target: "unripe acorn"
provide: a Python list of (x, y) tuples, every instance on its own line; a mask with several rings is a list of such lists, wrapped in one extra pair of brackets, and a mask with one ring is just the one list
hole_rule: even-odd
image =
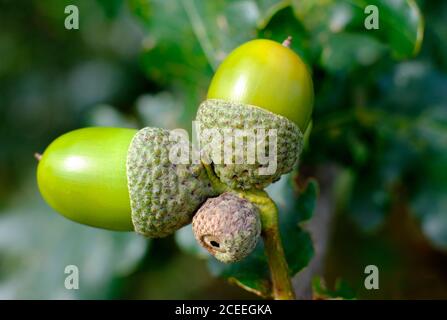
[[(197, 120), (200, 125), (200, 138), (204, 155), (213, 163), (215, 171), (220, 180), (232, 188), (249, 189), (253, 188), (262, 189), (279, 179), (281, 175), (291, 171), (302, 149), (304, 133), (309, 123), (313, 107), (313, 84), (308, 69), (298, 55), (285, 45), (270, 40), (260, 39), (247, 42), (234, 50), (220, 65), (211, 82), (206, 101), (200, 105), (197, 115)], [(235, 150), (233, 158), (245, 158), (245, 163), (224, 163), (220, 150), (224, 150), (224, 144), (219, 144), (209, 135), (205, 133), (207, 129), (218, 129), (220, 136), (224, 136), (226, 129), (237, 129), (241, 130), (253, 128), (257, 133), (259, 128), (276, 132), (276, 171), (271, 174), (260, 174), (259, 169), (266, 166), (259, 161), (249, 163), (247, 156), (248, 147), (242, 150), (242, 154), (237, 155)], [(256, 142), (258, 148), (268, 146), (270, 137)]]
[(307, 67), (300, 57), (284, 43), (283, 45), (275, 41), (264, 39), (257, 39), (245, 43), (235, 49), (227, 56), (218, 68), (212, 79), (206, 99), (217, 99), (256, 106), (285, 117), (295, 123), (300, 129), (304, 133), (310, 120), (313, 108), (314, 97), (312, 79)]
[(194, 234), (198, 242), (217, 259), (226, 263), (231, 263), (241, 260), (250, 254), (256, 246), (261, 232), (261, 223), (259, 213), (257, 207), (247, 200), (240, 197), (230, 192), (226, 192), (215, 198), (208, 199), (198, 211), (193, 218), (193, 228)]
[(37, 178), (40, 192), (49, 205), (66, 217), (83, 224), (112, 230), (135, 231), (149, 237), (162, 237), (170, 234), (191, 221), (193, 214), (208, 197), (215, 194), (208, 179), (206, 172), (201, 164), (174, 164), (169, 161), (169, 150), (174, 142), (170, 142), (168, 130), (153, 128), (145, 128), (139, 131), (131, 129), (95, 127), (76, 130), (63, 135), (50, 144), (41, 157), (37, 171)]

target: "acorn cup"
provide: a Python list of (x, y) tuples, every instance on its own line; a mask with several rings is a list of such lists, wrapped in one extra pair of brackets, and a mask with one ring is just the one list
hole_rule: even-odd
[(130, 129), (112, 128), (101, 128), (97, 127), (76, 130), (63, 135), (50, 144), (41, 157), (37, 172), (37, 178), (40, 191), (46, 201), (57, 211), (69, 219), (91, 226), (114, 230), (135, 231), (147, 237), (164, 237), (191, 222), (192, 216), (204, 201), (215, 194), (202, 164), (177, 164), (170, 161), (169, 154), (175, 142), (170, 141), (170, 131), (157, 128), (144, 128), (139, 131)]
[(296, 124), (284, 117), (258, 107), (246, 104), (221, 100), (210, 99), (202, 103), (199, 108), (196, 119), (200, 125), (199, 135), (202, 155), (206, 161), (212, 163), (215, 173), (223, 183), (233, 189), (262, 189), (276, 181), (284, 174), (290, 172), (297, 161), (303, 145), (303, 135)]

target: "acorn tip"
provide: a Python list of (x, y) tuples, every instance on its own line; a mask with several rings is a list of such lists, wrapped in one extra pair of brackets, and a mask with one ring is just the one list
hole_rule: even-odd
[(42, 154), (41, 154), (37, 152), (35, 153), (34, 154), (34, 158), (38, 161), (40, 161), (42, 158)]
[(292, 42), (292, 36), (288, 36), (282, 43), (282, 45), (286, 47), (290, 47), (290, 46)]

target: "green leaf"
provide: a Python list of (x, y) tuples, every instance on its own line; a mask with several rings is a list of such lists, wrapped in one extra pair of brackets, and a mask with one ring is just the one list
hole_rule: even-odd
[(435, 3), (431, 2), (430, 4), (426, 3), (424, 7), (424, 15), (429, 22), (426, 26), (427, 46), (432, 57), (436, 57), (437, 61), (437, 69), (447, 72), (447, 32), (445, 26), (445, 21), (447, 21), (447, 2), (439, 2)]
[(169, 1), (159, 0), (131, 0), (130, 4), (132, 11), (139, 17), (144, 29), (143, 50), (141, 58), (142, 67), (150, 79), (160, 85), (183, 94), (182, 98), (186, 106), (183, 115), (184, 124), (189, 124), (194, 117), (196, 108), (201, 99), (205, 96), (207, 86), (212, 73), (212, 68), (203, 49), (210, 51), (210, 42), (205, 39), (202, 45), (197, 38), (191, 24), (190, 19), (183, 6), (184, 1), (178, 0)]
[(331, 72), (348, 72), (358, 66), (367, 67), (376, 62), (386, 51), (386, 46), (373, 37), (366, 36), (362, 34), (349, 33), (345, 32), (339, 32), (341, 33), (330, 34), (322, 52), (320, 59), (320, 64), (327, 70)]
[[(294, 11), (307, 29), (320, 44), (322, 54), (335, 44), (329, 41), (333, 35), (344, 32), (355, 33), (359, 36), (370, 38), (370, 40), (360, 40), (367, 43), (374, 43), (379, 41), (391, 49), (393, 56), (398, 59), (408, 58), (413, 56), (419, 52), (422, 43), (424, 26), (422, 16), (416, 3), (411, 0), (398, 0), (394, 1), (380, 0), (344, 0), (340, 1), (330, 0), (293, 0)], [(379, 16), (379, 30), (367, 30), (364, 25), (365, 19), (370, 15), (363, 12), (368, 5), (373, 5), (378, 8)], [(361, 44), (355, 41), (349, 42), (352, 47), (349, 51), (353, 52), (356, 50), (363, 51)], [(378, 45), (368, 44), (374, 48)], [(341, 41), (336, 37), (334, 41)]]
[[(292, 4), (296, 15), (310, 33), (319, 37), (323, 37), (328, 33), (334, 33), (344, 31), (350, 26), (360, 24), (362, 21), (362, 13), (357, 6), (352, 5), (351, 1), (345, 0), (340, 1), (330, 0), (292, 0)], [(319, 42), (324, 39), (318, 38)]]
[(234, 283), (251, 292), (263, 297), (271, 297), (271, 287), (269, 271), (266, 258), (264, 252), (264, 246), (261, 240), (252, 253), (242, 261), (236, 263), (228, 264), (221, 263), (215, 259), (211, 258), (208, 264), (210, 270), (213, 275), (228, 279), (230, 282)]
[(330, 299), (334, 300), (346, 300), (355, 299), (355, 295), (353, 291), (346, 282), (341, 279), (337, 279), (334, 290), (331, 290), (326, 287), (324, 280), (320, 277), (316, 277), (312, 280), (313, 298), (315, 300), (326, 300)]
[(260, 18), (258, 20), (258, 24), (257, 22), (258, 29), (264, 29), (268, 23), (269, 23), (273, 16), (274, 16), (280, 11), (285, 8), (290, 6), (290, 0), (256, 0), (257, 5), (261, 14)]
[(271, 39), (280, 43), (282, 43), (289, 35), (293, 38), (290, 46), (292, 50), (299, 54), (307, 64), (311, 64), (314, 58), (312, 57), (314, 47), (313, 43), (309, 37), (307, 31), (304, 29), (302, 24), (296, 19), (290, 6), (287, 6), (274, 14), (266, 25), (258, 32), (258, 37), (261, 38)]
[(312, 217), (315, 208), (318, 195), (318, 184), (316, 180), (310, 179), (304, 189), (298, 191), (298, 195), (291, 181), (291, 175), (289, 175), (279, 182), (284, 185), (273, 186), (267, 189), (272, 198), (277, 205), (279, 210), (280, 228), (283, 244), (291, 275), (294, 275), (308, 264), (314, 253), (311, 239), (309, 233), (302, 228), (302, 225)]
[(411, 0), (388, 1), (386, 0), (350, 0), (356, 5), (362, 9), (369, 5), (375, 5), (379, 8), (380, 24), (379, 33), (385, 40), (392, 50), (395, 57), (399, 59), (407, 58), (416, 55), (419, 51), (422, 43), (424, 30), (424, 24), (422, 15), (415, 1)]
[[(318, 186), (315, 180), (310, 180), (305, 188), (296, 195), (291, 182), (291, 175), (286, 175), (278, 182), (268, 187), (268, 191), (273, 200), (278, 204), (281, 237), (289, 267), (291, 276), (294, 275), (308, 264), (313, 255), (312, 241), (307, 231), (303, 230), (302, 223), (310, 219), (315, 208), (318, 191)], [(261, 240), (252, 254), (240, 262), (232, 264), (224, 264), (219, 262), (214, 259), (210, 259), (209, 266), (211, 271), (214, 275), (226, 278), (248, 290), (261, 296), (267, 297), (271, 297), (271, 287), (269, 271), (262, 241)]]

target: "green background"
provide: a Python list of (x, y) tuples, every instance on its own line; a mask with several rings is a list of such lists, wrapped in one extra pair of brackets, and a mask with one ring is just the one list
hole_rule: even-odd
[[(312, 69), (316, 99), (313, 118), (313, 130), (297, 171), (269, 188), (270, 195), (278, 202), (285, 249), (292, 273), (300, 272), (294, 282), (299, 296), (310, 298), (312, 282), (315, 297), (339, 296), (375, 299), (430, 298), (447, 298), (447, 27), (447, 1), (325, 0), (303, 0), (289, 1), (267, 0), (212, 1), (196, 0), (71, 0), (22, 1), (0, 0), (0, 224), (0, 298), (81, 299), (135, 298), (139, 299), (184, 298), (257, 298), (236, 286), (236, 282), (268, 295), (268, 276), (261, 244), (250, 257), (238, 264), (226, 266), (208, 258), (195, 244), (189, 226), (169, 238), (149, 241), (133, 233), (110, 232), (76, 224), (56, 214), (41, 198), (36, 185), (34, 152), (42, 152), (55, 137), (74, 129), (89, 126), (190, 128), (198, 105), (203, 100), (213, 72), (228, 52), (245, 41), (259, 37), (282, 41), (288, 34), (293, 37), (292, 47)], [(372, 263), (380, 269), (380, 289), (367, 291), (363, 286), (364, 268)], [(363, 9), (370, 3), (379, 7), (380, 30), (365, 30)], [(66, 30), (64, 7), (70, 4), (78, 5), (80, 13), (80, 30)], [(80, 269), (80, 290), (65, 290), (65, 266), (74, 264)]]

